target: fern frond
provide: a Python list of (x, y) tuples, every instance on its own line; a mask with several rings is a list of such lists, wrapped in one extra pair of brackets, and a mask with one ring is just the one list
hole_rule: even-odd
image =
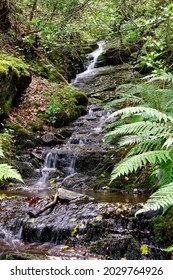
[(136, 170), (140, 168), (141, 168), (148, 163), (149, 163), (152, 165), (159, 163), (165, 162), (172, 159), (170, 155), (170, 151), (166, 150), (158, 150), (156, 151), (150, 151), (137, 155), (126, 158), (116, 165), (111, 174), (111, 182), (121, 175), (127, 175), (130, 173), (138, 171)]
[(170, 127), (163, 124), (149, 121), (140, 121), (142, 122), (138, 122), (127, 124), (125, 124), (121, 126), (117, 127), (113, 130), (105, 135), (105, 141), (108, 142), (112, 141), (112, 139), (118, 136), (123, 135), (131, 134), (140, 135), (145, 135), (145, 137), (148, 137), (150, 135), (158, 135), (158, 133), (161, 137), (161, 134), (166, 134), (170, 133)]
[(173, 145), (173, 136), (171, 136), (164, 142), (163, 147), (164, 147), (168, 148)]
[(163, 210), (163, 213), (171, 206), (173, 205), (173, 182), (170, 183), (161, 187), (153, 194), (150, 197), (142, 209), (138, 210), (135, 215), (142, 214), (140, 213), (145, 213), (149, 211), (154, 211), (159, 210), (162, 206)]
[(146, 139), (146, 135), (130, 135), (122, 137), (118, 143), (120, 146), (132, 145), (137, 144), (142, 142)]
[[(133, 147), (131, 149), (127, 154), (126, 157), (128, 157), (143, 153), (148, 151), (152, 151), (153, 149), (157, 149), (160, 144), (160, 139), (157, 138), (157, 137), (150, 139), (146, 139), (146, 137), (144, 136), (141, 138), (145, 137), (145, 141), (141, 141), (141, 144), (140, 142)], [(139, 137), (141, 137), (140, 135)]]
[(140, 98), (136, 96), (130, 96), (126, 95), (128, 96), (123, 95), (121, 98), (117, 99), (114, 100), (106, 104), (105, 108), (108, 109), (114, 107), (115, 107), (120, 104), (122, 104), (126, 102), (130, 103), (131, 101), (133, 104), (137, 104), (135, 105), (143, 103), (143, 100)]
[(8, 179), (12, 178), (10, 179), (15, 179), (21, 182), (23, 182), (23, 180), (21, 176), (18, 171), (11, 166), (7, 164), (0, 164), (0, 180), (4, 180)]
[(173, 117), (171, 117), (171, 116), (161, 112), (155, 109), (148, 107), (137, 106), (135, 107), (129, 107), (121, 109), (111, 114), (108, 118), (112, 118), (120, 115), (124, 117), (125, 115), (125, 117), (136, 114), (141, 113), (145, 113), (146, 118), (153, 118), (157, 121), (161, 122), (164, 121), (166, 123), (170, 121), (173, 122)]
[(3, 149), (2, 148), (2, 143), (0, 141), (0, 157), (4, 157)]
[(173, 163), (171, 161), (169, 161), (165, 163), (162, 163), (160, 167), (160, 171), (161, 177), (160, 175), (160, 180), (159, 184), (161, 185), (165, 185), (171, 183), (169, 182), (173, 182)]

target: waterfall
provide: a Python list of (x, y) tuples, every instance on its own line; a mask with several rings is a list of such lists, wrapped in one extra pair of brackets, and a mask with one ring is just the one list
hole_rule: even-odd
[[(74, 133), (68, 140), (66, 144), (59, 146), (57, 152), (53, 149), (47, 152), (43, 166), (41, 170), (41, 177), (38, 181), (36, 185), (43, 188), (47, 183), (49, 178), (52, 173), (56, 173), (58, 169), (63, 170), (63, 178), (74, 175), (78, 172), (76, 167), (76, 163), (78, 158), (78, 151), (83, 147), (89, 143), (85, 137), (81, 138), (80, 133)], [(75, 86), (75, 83), (77, 83), (83, 78), (88, 76), (91, 72), (95, 70), (95, 66), (97, 62), (98, 56), (103, 52), (105, 41), (101, 41), (97, 43), (98, 47), (97, 49), (90, 53), (87, 56), (90, 61), (89, 65), (85, 71), (76, 76), (76, 78), (71, 84), (71, 86)], [(90, 131), (89, 135), (93, 132), (98, 135), (102, 130), (103, 125), (105, 121), (105, 117), (97, 116), (97, 112), (94, 112), (92, 108), (89, 107), (87, 117), (93, 121), (97, 120), (96, 121), (96, 126)]]
[(92, 61), (89, 65), (85, 72), (81, 73), (82, 74), (83, 74), (88, 71), (88, 73), (91, 69), (95, 68), (96, 63), (99, 56), (103, 51), (103, 47), (105, 43), (104, 41), (101, 41), (97, 43), (98, 47), (96, 50), (89, 54), (88, 53), (88, 58), (92, 58)]
[(90, 75), (90, 74), (95, 68), (96, 63), (99, 56), (103, 51), (104, 47), (105, 41), (99, 41), (101, 42), (97, 42), (98, 48), (92, 52), (87, 55), (87, 56), (91, 62), (90, 63), (85, 71), (77, 75), (76, 78), (72, 81), (71, 85), (74, 86), (75, 86), (75, 84), (79, 82), (81, 79), (86, 77)]
[(50, 151), (46, 154), (45, 160), (43, 166), (40, 171), (41, 171), (41, 176), (36, 185), (38, 187), (44, 187), (46, 184), (48, 180), (51, 173), (56, 172), (57, 168), (56, 170), (57, 154), (55, 154)]

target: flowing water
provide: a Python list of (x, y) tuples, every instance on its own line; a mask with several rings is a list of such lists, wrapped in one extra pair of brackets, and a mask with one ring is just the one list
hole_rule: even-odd
[[(114, 202), (131, 203), (135, 204), (146, 200), (146, 197), (142, 197), (134, 194), (129, 195), (125, 194), (108, 192), (103, 190), (96, 191), (90, 190), (86, 187), (90, 177), (94, 177), (94, 169), (99, 162), (97, 158), (97, 154), (106, 156), (110, 149), (110, 146), (103, 146), (102, 140), (105, 132), (104, 131), (105, 126), (109, 123), (108, 118), (112, 110), (103, 108), (102, 106), (90, 104), (86, 115), (79, 117), (76, 121), (72, 123), (69, 129), (72, 131), (71, 135), (64, 144), (58, 145), (44, 152), (45, 156), (45, 160), (40, 172), (40, 177), (38, 181), (34, 183), (11, 189), (5, 192), (9, 196), (18, 195), (26, 198), (25, 201), (30, 203), (43, 197), (48, 196), (55, 192), (57, 187), (63, 186), (64, 187), (69, 186), (74, 190), (95, 197), (95, 202)], [(71, 248), (71, 251), (67, 253), (63, 250), (63, 246), (58, 245), (58, 246), (48, 243), (41, 244), (30, 242), (32, 243), (26, 243), (21, 240), (22, 227), (20, 219), (15, 229), (7, 229), (0, 225), (0, 252), (18, 252), (33, 253), (42, 257), (46, 254), (50, 257), (63, 259), (86, 259), (99, 258), (91, 254), (84, 248)], [(98, 57), (102, 52), (104, 48), (104, 42), (98, 42), (98, 49), (89, 54), (88, 57), (90, 63), (87, 69), (82, 74), (77, 75), (76, 79), (72, 81), (71, 85), (77, 87), (88, 77), (99, 70), (94, 68)], [(56, 178), (56, 188), (50, 188), (49, 179), (51, 178)], [(95, 157), (89, 161), (89, 160), (94, 153)], [(3, 205), (0, 210), (3, 211)]]

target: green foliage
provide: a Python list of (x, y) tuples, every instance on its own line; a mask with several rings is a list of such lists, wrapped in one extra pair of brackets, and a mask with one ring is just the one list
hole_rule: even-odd
[(155, 211), (161, 208), (163, 209), (163, 215), (172, 204), (173, 206), (173, 182), (170, 183), (170, 184), (160, 187), (156, 192), (151, 195), (147, 202), (148, 203), (145, 203), (144, 207), (136, 212), (136, 215), (150, 211)]
[(173, 245), (168, 247), (164, 249), (161, 250), (168, 252), (173, 252)]
[(130, 173), (138, 171), (136, 170), (148, 164), (149, 162), (151, 165), (160, 164), (163, 162), (171, 161), (173, 159), (172, 158), (169, 151), (165, 150), (154, 150), (156, 151), (152, 151), (144, 152), (138, 155), (134, 155), (130, 157), (128, 157), (123, 160), (118, 164), (115, 167), (112, 172), (111, 177), (111, 181), (115, 180), (118, 177), (122, 175), (127, 175)]
[(7, 75), (10, 69), (12, 69), (16, 74), (19, 78), (22, 73), (26, 73), (27, 66), (26, 65), (21, 59), (16, 58), (12, 56), (1, 54), (0, 55), (0, 74), (2, 73), (6, 75)]
[(154, 108), (162, 112), (171, 112), (172, 110), (173, 102), (172, 98), (173, 94), (173, 75), (164, 71), (155, 70), (149, 75), (142, 79), (148, 80), (144, 83), (138, 84), (123, 84), (117, 88), (116, 99), (110, 102), (106, 107), (112, 107), (121, 106), (126, 107), (132, 105), (143, 105)]
[(1, 194), (0, 197), (0, 201), (1, 201), (7, 197), (6, 194)]
[[(152, 195), (145, 205), (144, 208), (139, 210), (136, 214), (156, 210), (163, 208), (163, 214), (173, 203), (173, 127), (172, 125), (173, 121), (171, 108), (172, 104), (171, 102), (172, 90), (171, 86), (165, 90), (165, 94), (167, 98), (160, 102), (164, 106), (159, 106), (161, 109), (165, 108), (165, 113), (155, 108), (141, 106), (131, 107), (127, 107), (116, 111), (109, 117), (120, 117), (124, 122), (122, 125), (116, 125), (116, 121), (114, 124), (114, 129), (106, 134), (104, 142), (112, 142), (115, 138), (120, 146), (128, 146), (128, 151), (124, 159), (121, 160), (114, 168), (111, 175), (111, 181), (115, 180), (120, 176), (126, 176), (130, 173), (135, 172), (139, 169), (149, 165), (153, 171), (151, 176), (155, 176), (155, 186), (159, 187), (158, 191)], [(164, 75), (160, 77), (162, 78), (156, 77), (158, 81), (168, 81), (168, 77), (173, 77), (170, 75)], [(135, 89), (130, 85), (131, 92), (136, 93), (140, 90), (135, 85)], [(148, 101), (153, 98), (153, 92), (152, 90), (147, 98)], [(139, 98), (141, 97), (143, 93), (140, 93)], [(138, 86), (142, 89), (142, 84)], [(160, 93), (164, 94), (164, 90)], [(154, 103), (152, 103), (154, 107), (156, 107)], [(157, 106), (159, 104), (158, 100)]]
[(23, 180), (21, 176), (18, 172), (18, 171), (14, 169), (14, 168), (7, 164), (0, 164), (0, 181), (3, 181), (7, 179), (15, 179), (19, 181), (23, 182)]
[(52, 114), (56, 114), (58, 110), (62, 109), (63, 107), (63, 106), (59, 100), (58, 99), (58, 94), (53, 94), (53, 95), (49, 104), (49, 108), (47, 109), (47, 113), (51, 115)]
[(154, 118), (157, 121), (162, 122), (173, 121), (173, 117), (171, 117), (171, 116), (161, 112), (153, 108), (140, 106), (136, 107), (130, 107), (124, 108), (115, 112), (112, 114), (111, 114), (109, 118), (115, 117), (120, 115), (122, 118), (126, 118), (131, 116), (132, 115), (137, 114), (142, 116), (143, 118), (148, 119)]
[[(6, 163), (1, 163), (0, 166), (0, 181), (2, 184), (5, 180), (9, 179), (13, 179), (17, 180), (21, 182), (23, 182), (23, 180), (21, 176), (18, 171), (8, 164)], [(2, 158), (6, 157), (4, 155), (3, 148), (3, 144), (4, 140), (7, 141), (7, 139), (11, 141), (11, 137), (8, 132), (4, 132), (1, 136), (0, 147), (0, 157)], [(2, 140), (3, 138), (3, 142)]]

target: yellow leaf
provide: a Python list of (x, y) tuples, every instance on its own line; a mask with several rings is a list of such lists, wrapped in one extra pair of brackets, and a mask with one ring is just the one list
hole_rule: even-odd
[(142, 246), (141, 244), (140, 250), (142, 255), (147, 255), (148, 253), (148, 246), (144, 244)]

